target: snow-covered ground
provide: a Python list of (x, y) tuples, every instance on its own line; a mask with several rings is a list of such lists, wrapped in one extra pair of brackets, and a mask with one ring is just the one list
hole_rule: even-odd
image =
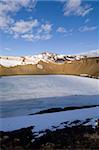
[(93, 51), (83, 53), (78, 56), (81, 56), (94, 57), (99, 57), (99, 50), (91, 50)]
[(18, 57), (8, 57), (10, 56), (6, 57), (1, 57), (0, 62), (1, 65), (7, 67), (11, 67), (20, 65), (24, 65), (33, 64), (31, 65), (36, 64), (41, 60), (45, 61), (42, 57), (41, 58), (39, 54), (38, 56), (32, 56)]
[(34, 127), (33, 131), (37, 132), (46, 130), (47, 129), (55, 130), (53, 128), (53, 126), (55, 126), (59, 128), (63, 128), (63, 125), (61, 123), (68, 121), (69, 121), (69, 123), (75, 120), (78, 120), (85, 121), (85, 119), (89, 118), (93, 118), (90, 123), (90, 125), (91, 123), (94, 127), (95, 123), (93, 120), (94, 120), (98, 118), (99, 118), (99, 107), (94, 107), (96, 108), (92, 108), (77, 110), (68, 111), (64, 112), (60, 112), (48, 114), (36, 115), (28, 116), (16, 117), (4, 118), (0, 118), (0, 131), (11, 131), (19, 129), (26, 127), (34, 126)]
[(47, 53), (37, 54), (39, 55), (27, 56), (22, 56), (18, 57), (10, 56), (1, 56), (0, 59), (0, 63), (2, 66), (9, 67), (20, 65), (25, 65), (30, 64), (34, 65), (32, 64), (38, 64), (39, 61), (50, 62), (48, 61), (53, 61), (54, 54), (46, 52)]

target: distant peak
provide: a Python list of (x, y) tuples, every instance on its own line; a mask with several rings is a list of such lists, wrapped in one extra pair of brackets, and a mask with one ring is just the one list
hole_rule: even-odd
[(54, 54), (56, 54), (48, 51), (43, 51), (41, 54), (49, 55)]

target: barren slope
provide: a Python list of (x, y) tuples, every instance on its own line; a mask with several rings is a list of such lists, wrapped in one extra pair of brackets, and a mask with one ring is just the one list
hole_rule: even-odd
[(42, 60), (40, 61), (36, 64), (32, 64), (20, 65), (9, 67), (5, 67), (1, 65), (0, 68), (0, 73), (1, 77), (3, 75), (18, 75), (35, 74), (63, 74), (78, 75), (82, 75), (87, 74), (89, 75), (98, 77), (99, 75), (99, 57), (95, 57), (91, 58), (84, 58), (79, 60), (65, 61), (64, 62), (64, 63), (47, 62), (42, 61)]

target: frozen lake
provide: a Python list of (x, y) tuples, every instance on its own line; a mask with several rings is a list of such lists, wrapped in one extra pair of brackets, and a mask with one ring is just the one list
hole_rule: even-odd
[(36, 112), (41, 110), (50, 108), (55, 107), (79, 106), (92, 105), (99, 105), (99, 81), (98, 79), (94, 79), (82, 77), (61, 75), (35, 75), (31, 76), (17, 76), (1, 77), (0, 80), (0, 111), (1, 109), (0, 117), (8, 117), (20, 115), (24, 115)]

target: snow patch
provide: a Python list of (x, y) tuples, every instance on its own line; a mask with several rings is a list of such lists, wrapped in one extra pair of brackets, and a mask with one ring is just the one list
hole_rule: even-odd
[(0, 131), (11, 131), (23, 128), (25, 127), (34, 126), (34, 127), (33, 131), (37, 132), (41, 131), (45, 131), (47, 129), (53, 130), (53, 126), (60, 126), (60, 124), (67, 121), (71, 122), (77, 120), (83, 120), (83, 121), (88, 118), (92, 118), (95, 119), (99, 118), (99, 107), (95, 107), (93, 108), (92, 108), (76, 110), (61, 112), (59, 112), (48, 114), (37, 115), (27, 116), (5, 118), (0, 118)]
[(43, 65), (39, 64), (37, 64), (37, 68), (39, 69), (43, 69)]

